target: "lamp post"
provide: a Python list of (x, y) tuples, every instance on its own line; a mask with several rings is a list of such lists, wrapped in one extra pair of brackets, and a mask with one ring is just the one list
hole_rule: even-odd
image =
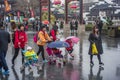
[(51, 15), (50, 4), (51, 4), (50, 0), (47, 1), (49, 1), (48, 4), (48, 18), (49, 24), (51, 21)]
[(83, 24), (83, 0), (79, 0), (80, 8), (80, 24)]
[(39, 4), (40, 16), (40, 28), (42, 24), (41, 25), (42, 21), (42, 16), (41, 18), (42, 14), (42, 10), (41, 12), (42, 9), (41, 0), (39, 0)]
[(65, 23), (68, 24), (68, 2), (69, 1), (65, 0)]

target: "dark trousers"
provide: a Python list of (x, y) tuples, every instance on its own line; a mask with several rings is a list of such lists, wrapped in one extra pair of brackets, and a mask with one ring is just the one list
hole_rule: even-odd
[(45, 60), (44, 51), (44, 47), (39, 45), (39, 47), (38, 45), (39, 49), (37, 53), (38, 56), (41, 52), (41, 54), (44, 61)]
[(6, 51), (0, 51), (0, 69), (3, 68), (6, 72), (8, 69), (8, 67), (5, 59), (6, 55)]
[(99, 29), (99, 33), (101, 36), (102, 33), (102, 29), (100, 27)]
[[(12, 64), (14, 64), (15, 59), (16, 59), (19, 53), (20, 48), (15, 48), (15, 52), (13, 57), (12, 60)], [(25, 49), (23, 47), (21, 52), (22, 54), (22, 64), (24, 61), (24, 56), (22, 51)]]
[[(98, 55), (97, 56), (99, 63), (101, 63), (101, 57), (102, 56)], [(90, 62), (93, 63), (92, 58), (93, 60), (93, 55), (90, 55)]]

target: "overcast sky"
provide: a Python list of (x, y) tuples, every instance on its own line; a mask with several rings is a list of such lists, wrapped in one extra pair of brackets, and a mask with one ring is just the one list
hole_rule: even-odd
[[(106, 0), (104, 1), (110, 2), (113, 0)], [(92, 1), (99, 1), (97, 0), (90, 0)], [(60, 0), (63, 2), (64, 2), (64, 0)], [(53, 1), (55, 0), (50, 0)], [(88, 1), (89, 1), (89, 0), (85, 0)]]
[[(110, 2), (113, 0), (106, 0), (104, 1)], [(95, 0), (93, 1), (97, 1), (99, 0)]]

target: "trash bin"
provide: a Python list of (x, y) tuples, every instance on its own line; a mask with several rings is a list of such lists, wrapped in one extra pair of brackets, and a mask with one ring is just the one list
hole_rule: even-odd
[(111, 37), (120, 37), (120, 26), (109, 26), (108, 29), (108, 36)]

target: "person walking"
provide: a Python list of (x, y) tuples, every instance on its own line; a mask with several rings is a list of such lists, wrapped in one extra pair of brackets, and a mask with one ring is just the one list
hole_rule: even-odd
[(71, 35), (73, 33), (74, 35), (74, 24), (73, 20), (71, 22), (70, 20), (70, 25)]
[(77, 31), (75, 31), (77, 34), (78, 26), (78, 21), (76, 19), (75, 24), (75, 30)]
[(25, 46), (27, 43), (27, 35), (25, 31), (24, 30), (24, 26), (22, 25), (20, 25), (20, 32), (19, 29), (18, 31), (16, 27), (14, 30), (13, 38), (13, 42), (15, 50), (15, 51), (14, 55), (12, 59), (12, 65), (13, 63), (12, 67), (14, 67), (14, 62), (17, 57), (19, 53), (19, 50), (22, 49), (21, 54), (22, 52), (22, 64), (24, 62), (24, 58), (22, 50), (23, 51), (25, 47)]
[(8, 65), (7, 64), (6, 59), (5, 59), (8, 48), (8, 43), (10, 43), (10, 34), (7, 32), (5, 30), (3, 26), (3, 22), (0, 22), (0, 71), (1, 73), (3, 68), (4, 70), (3, 74), (8, 75), (9, 73)]
[(46, 27), (47, 26), (43, 25), (42, 24), (41, 29), (38, 34), (38, 39), (37, 44), (39, 48), (38, 53), (37, 51), (37, 55), (39, 55), (41, 53), (43, 60), (43, 62), (47, 62), (46, 58), (45, 60), (44, 52), (44, 48), (45, 44), (49, 42), (50, 41), (52, 41), (49, 36), (47, 32), (46, 31)]
[(61, 31), (64, 27), (64, 22), (62, 21), (60, 21), (60, 29)]
[(53, 27), (56, 27), (54, 28), (58, 29), (57, 21), (55, 21)]
[(103, 22), (99, 19), (101, 18), (98, 18), (97, 23), (96, 23), (99, 30), (99, 31), (100, 36), (102, 32)]
[(94, 65), (93, 60), (92, 61), (94, 54), (92, 52), (92, 44), (95, 43), (98, 53), (96, 55), (99, 61), (99, 65), (102, 66), (100, 65), (104, 65), (101, 61), (101, 54), (103, 54), (102, 42), (101, 37), (99, 34), (99, 31), (97, 27), (95, 27), (97, 26), (93, 27), (93, 30), (91, 34), (90, 32), (89, 39), (90, 45), (88, 54), (90, 55), (90, 65)]
[(53, 26), (53, 27), (50, 32), (50, 37), (52, 37), (52, 40), (55, 41), (57, 40), (57, 35), (58, 31), (57, 27)]

